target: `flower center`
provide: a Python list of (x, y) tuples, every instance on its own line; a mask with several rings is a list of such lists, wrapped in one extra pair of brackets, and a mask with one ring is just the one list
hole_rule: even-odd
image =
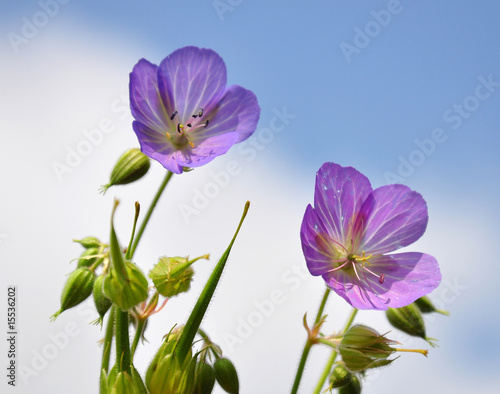
[(346, 258), (341, 260), (335, 260), (334, 262), (340, 264), (330, 272), (336, 271), (342, 269), (347, 270), (352, 268), (357, 278), (361, 280), (358, 270), (361, 270), (361, 274), (364, 276), (366, 272), (378, 278), (379, 283), (382, 284), (385, 279), (384, 274), (378, 275), (366, 266), (371, 266), (369, 259), (372, 258), (372, 253), (366, 256), (365, 251), (362, 251), (362, 255), (348, 254)]
[[(176, 128), (177, 133), (172, 133), (166, 132), (166, 135), (170, 142), (176, 146), (177, 148), (181, 148), (188, 145), (192, 148), (196, 147), (193, 142), (189, 136), (190, 132), (200, 128), (206, 128), (209, 123), (209, 119), (203, 122), (202, 123), (201, 119), (204, 113), (203, 108), (200, 108), (197, 113), (192, 115), (185, 123), (178, 122)], [(180, 117), (177, 110), (169, 117), (172, 122), (176, 117)]]

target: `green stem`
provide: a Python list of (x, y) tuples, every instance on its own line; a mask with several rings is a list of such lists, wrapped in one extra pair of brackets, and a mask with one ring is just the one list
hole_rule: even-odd
[(122, 311), (117, 306), (116, 313), (115, 331), (116, 345), (116, 359), (119, 371), (128, 372), (130, 373), (130, 369), (131, 359), (130, 355), (129, 334), (128, 325), (129, 327), (128, 311)]
[[(312, 338), (308, 337), (303, 350), (294, 382), (291, 393), (296, 394), (298, 390), (307, 359), (311, 348), (314, 343)], [(327, 300), (331, 290), (327, 287), (322, 300), (316, 316), (314, 325), (317, 325), (320, 321), (322, 317), (324, 308)]]
[(135, 237), (130, 253), (130, 258), (132, 258), (139, 242), (145, 229), (154, 210), (159, 199), (173, 174), (172, 172), (168, 171), (167, 174), (159, 188), (143, 220), (136, 236)]
[[(336, 350), (334, 350), (331, 355), (328, 361), (318, 382), (313, 394), (319, 394), (327, 378), (330, 373), (334, 363), (338, 354)], [(358, 311), (358, 309), (353, 309), (349, 318), (342, 332), (345, 333), (351, 326)]]
[(113, 335), (114, 330), (115, 314), (116, 307), (113, 305), (110, 310), (108, 316), (108, 323), (107, 323), (105, 336), (103, 344), (103, 352), (101, 370), (104, 369), (107, 374), (109, 370), (109, 365), (111, 350)]
[(177, 347), (177, 353), (178, 359), (182, 362), (185, 360), (206, 311), (217, 286), (230, 253), (232, 247), (242, 225), (248, 211), (250, 204), (247, 200), (243, 213), (236, 231), (228, 247), (222, 256), (214, 269), (192, 311), (185, 326), (184, 327), (180, 336)]
[(137, 325), (135, 334), (131, 348), (131, 359), (132, 361), (139, 341), (144, 331), (145, 323), (146, 323), (146, 319), (138, 319), (137, 321)]

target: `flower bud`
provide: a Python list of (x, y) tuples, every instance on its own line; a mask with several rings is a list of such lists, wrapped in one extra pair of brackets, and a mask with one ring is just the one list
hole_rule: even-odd
[(346, 368), (344, 364), (340, 363), (335, 366), (329, 378), (330, 384), (329, 388), (331, 389), (343, 387), (350, 383), (353, 376), (353, 374)]
[(448, 311), (440, 310), (436, 309), (434, 305), (431, 301), (429, 297), (425, 296), (423, 296), (415, 301), (414, 304), (416, 304), (422, 313), (429, 313), (436, 312), (444, 315), (449, 316), (450, 313)]
[(90, 247), (85, 250), (80, 256), (77, 266), (79, 268), (86, 267), (88, 268), (92, 266), (100, 257), (100, 248), (98, 247)]
[(161, 258), (154, 268), (150, 271), (149, 275), (159, 293), (165, 297), (170, 297), (189, 290), (192, 277), (194, 272), (190, 265), (202, 258), (208, 259), (208, 254), (189, 261), (188, 258), (176, 257), (165, 257)]
[(72, 240), (75, 242), (80, 243), (83, 247), (87, 249), (88, 248), (97, 247), (101, 246), (101, 243), (99, 239), (95, 237), (89, 236), (79, 240)]
[(371, 328), (363, 325), (355, 325), (345, 333), (339, 346), (339, 351), (346, 368), (353, 372), (363, 371), (369, 369), (384, 366), (390, 364), (393, 360), (386, 359), (397, 350), (388, 345), (396, 342), (390, 340), (379, 334)]
[(100, 317), (98, 320), (101, 324), (104, 316), (111, 306), (112, 304), (111, 300), (106, 296), (104, 292), (103, 287), (104, 276), (100, 275), (95, 279), (93, 289), (93, 296), (95, 305)]
[(199, 362), (197, 365), (196, 370), (195, 385), (192, 394), (208, 394), (212, 393), (215, 383), (216, 378), (215, 377), (215, 373), (213, 367), (208, 364), (204, 362)]
[(233, 394), (239, 394), (239, 382), (237, 372), (232, 362), (226, 358), (218, 358), (215, 362), (213, 367), (215, 372), (216, 379), (221, 388), (228, 393)]
[(136, 181), (145, 175), (148, 171), (150, 167), (150, 163), (149, 158), (136, 148), (134, 148), (127, 151), (120, 157), (112, 171), (109, 182), (101, 187), (101, 191), (104, 195), (108, 188), (114, 185), (124, 185)]
[(343, 387), (339, 388), (339, 394), (360, 394), (361, 392), (361, 383), (359, 379), (356, 375), (353, 375), (349, 383)]
[(111, 269), (104, 279), (103, 286), (104, 292), (107, 297), (122, 310), (127, 310), (148, 298), (148, 282), (141, 270), (133, 263), (128, 261), (124, 263), (125, 273), (119, 273), (115, 272), (115, 269)]
[(425, 324), (420, 310), (414, 303), (407, 306), (399, 308), (390, 308), (386, 311), (386, 315), (390, 323), (396, 328), (410, 335), (419, 337), (427, 341), (432, 346), (436, 346), (431, 341), (435, 339), (426, 337), (426, 333)]
[(107, 379), (107, 393), (112, 394), (121, 394), (125, 393), (136, 394), (146, 394), (147, 392), (141, 377), (137, 371), (134, 366), (131, 366), (131, 373), (124, 371), (118, 371), (116, 364), (111, 370)]
[(63, 289), (61, 296), (61, 307), (59, 311), (54, 314), (51, 318), (52, 321), (56, 319), (58, 315), (64, 311), (73, 307), (79, 304), (89, 297), (92, 292), (93, 285), (95, 277), (95, 274), (87, 268), (78, 268), (70, 274)]

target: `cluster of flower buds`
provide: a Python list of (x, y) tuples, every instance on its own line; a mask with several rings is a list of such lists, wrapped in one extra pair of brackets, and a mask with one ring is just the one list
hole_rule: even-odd
[(133, 365), (130, 367), (130, 371), (120, 371), (115, 365), (111, 370), (107, 377), (104, 371), (101, 372), (100, 394), (114, 394), (123, 393), (140, 394), (147, 393), (147, 391), (140, 375)]
[(222, 357), (222, 353), (219, 347), (211, 342), (206, 335), (200, 330), (204, 343), (202, 350), (194, 354), (190, 350), (184, 360), (179, 359), (176, 349), (182, 328), (176, 328), (170, 332), (153, 359), (147, 371), (145, 381), (150, 394), (209, 394), (213, 391), (216, 381), (224, 391), (230, 394), (239, 394), (239, 382), (236, 370), (232, 362), (226, 358)]

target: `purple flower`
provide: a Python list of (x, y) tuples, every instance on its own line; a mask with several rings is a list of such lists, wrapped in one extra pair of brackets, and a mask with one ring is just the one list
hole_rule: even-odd
[(252, 92), (236, 85), (226, 87), (226, 67), (221, 57), (212, 50), (193, 47), (185, 47), (175, 51), (168, 56), (157, 66), (144, 59), (138, 62), (130, 75), (130, 98), (132, 115), (135, 119), (133, 127), (141, 146), (141, 152), (158, 161), (167, 169), (175, 173), (182, 173), (184, 167), (198, 167), (227, 152), (232, 145), (247, 139), (255, 130), (261, 112), (255, 96)]
[(421, 195), (405, 186), (396, 184), (384, 186), (373, 190), (368, 179), (352, 167), (345, 167), (332, 163), (325, 163), (317, 173), (314, 200), (314, 209), (310, 204), (306, 209), (301, 228), (302, 247), (310, 274), (315, 276), (322, 275), (328, 286), (355, 308), (383, 310), (402, 307), (429, 293), (439, 285), (441, 278), (439, 267), (435, 258), (426, 254), (414, 252), (387, 254), (412, 243), (419, 239), (425, 231), (428, 220), (427, 206)]

